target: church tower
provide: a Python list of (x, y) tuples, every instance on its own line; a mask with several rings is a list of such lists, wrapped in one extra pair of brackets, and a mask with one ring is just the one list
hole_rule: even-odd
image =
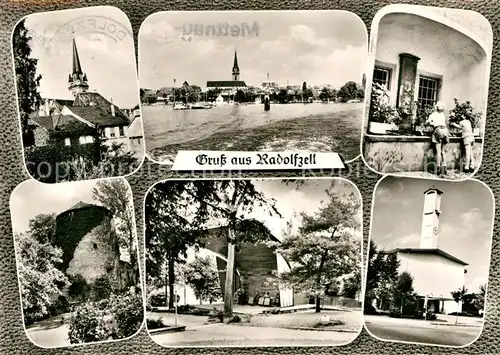
[(424, 206), (422, 220), (421, 239), (420, 248), (425, 249), (434, 248), (438, 248), (439, 226), (440, 221), (439, 220), (441, 212), (440, 208), (441, 204), (441, 199), (443, 192), (436, 188), (432, 188), (424, 191)]
[(86, 74), (82, 70), (77, 49), (75, 40), (73, 37), (73, 45), (72, 68), (72, 72), (69, 76), (69, 81), (68, 79), (69, 84), (68, 89), (72, 91), (74, 97), (75, 96), (80, 93), (87, 91), (89, 87)]
[(239, 81), (240, 71), (238, 64), (237, 53), (235, 49), (234, 57), (234, 61), (232, 71), (232, 80), (235, 81)]

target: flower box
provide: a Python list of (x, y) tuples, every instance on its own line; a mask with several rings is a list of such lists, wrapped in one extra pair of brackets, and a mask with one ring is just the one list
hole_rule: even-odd
[(399, 129), (398, 125), (391, 123), (371, 122), (369, 124), (369, 133), (376, 134), (385, 134), (389, 131), (393, 130), (397, 130)]

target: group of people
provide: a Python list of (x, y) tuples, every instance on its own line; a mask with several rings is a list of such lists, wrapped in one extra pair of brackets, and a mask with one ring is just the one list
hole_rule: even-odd
[[(437, 171), (437, 175), (446, 175), (446, 158), (444, 150), (444, 146), (449, 142), (449, 131), (446, 122), (445, 111), (446, 107), (443, 102), (437, 102), (434, 109), (434, 112), (430, 114), (425, 124), (433, 127), (432, 142), (434, 146), (435, 152)], [(450, 126), (452, 126), (460, 129), (462, 141), (463, 141), (465, 154), (464, 168), (463, 173), (472, 173), (475, 169), (475, 163), (472, 149), (474, 142), (473, 124), (470, 120), (463, 116), (462, 116), (458, 122), (454, 122), (450, 116)]]

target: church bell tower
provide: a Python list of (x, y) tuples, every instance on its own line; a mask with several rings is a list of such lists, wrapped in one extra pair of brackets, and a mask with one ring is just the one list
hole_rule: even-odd
[(239, 81), (240, 71), (238, 64), (237, 53), (235, 49), (234, 57), (234, 61), (232, 71), (232, 80), (235, 81)]
[(441, 199), (443, 192), (436, 188), (432, 188), (424, 192), (424, 206), (422, 220), (421, 239), (420, 248), (425, 249), (434, 248), (438, 248), (438, 240), (440, 229), (440, 220), (439, 220), (441, 212), (440, 208), (441, 206)]
[(72, 72), (69, 76), (68, 85), (68, 89), (74, 94), (72, 95), (76, 97), (77, 94), (87, 91), (89, 87), (86, 74), (82, 70), (77, 49), (76, 43), (74, 37), (73, 39)]

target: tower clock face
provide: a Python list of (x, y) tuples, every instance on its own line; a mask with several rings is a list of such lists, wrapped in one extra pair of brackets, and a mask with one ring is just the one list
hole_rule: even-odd
[(436, 235), (437, 235), (439, 231), (438, 227), (434, 227), (433, 229), (433, 233)]

